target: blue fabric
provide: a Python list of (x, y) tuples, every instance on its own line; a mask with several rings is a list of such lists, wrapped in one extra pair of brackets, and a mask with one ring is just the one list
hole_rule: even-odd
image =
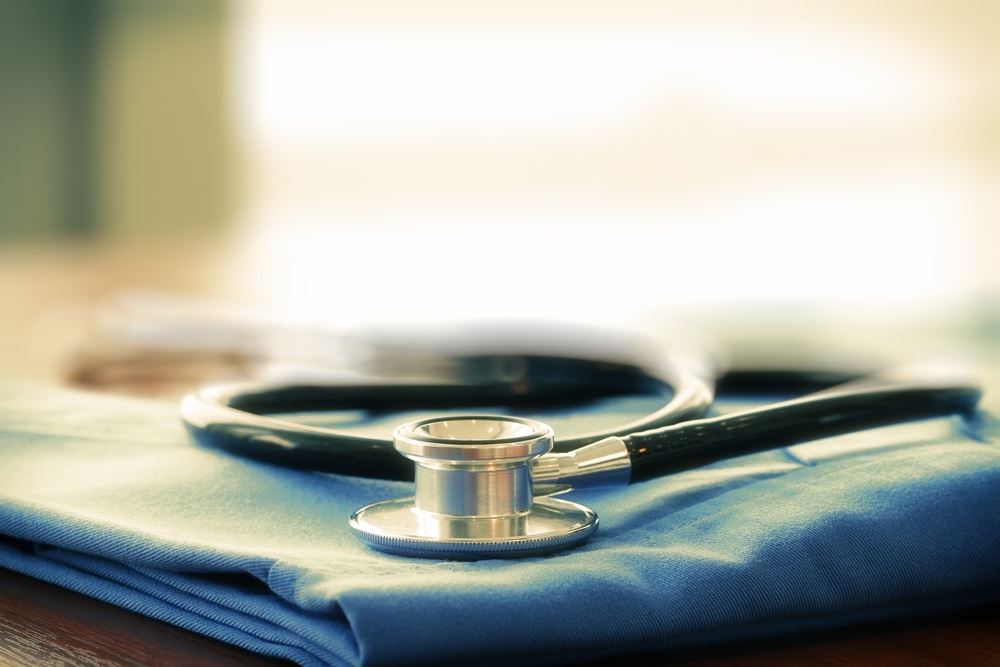
[(598, 510), (602, 525), (588, 545), (559, 554), (527, 560), (463, 562), (406, 559), (372, 552), (351, 537), (345, 517), (359, 505), (412, 492), (409, 485), (287, 470), (199, 448), (188, 442), (173, 405), (22, 386), (0, 386), (0, 535), (0, 565), (260, 653), (310, 664), (433, 662), (560, 663), (633, 651), (655, 651), (766, 637), (963, 607), (1000, 596), (1000, 450), (990, 439), (965, 437), (954, 419), (880, 429), (739, 459), (626, 488), (570, 496)]

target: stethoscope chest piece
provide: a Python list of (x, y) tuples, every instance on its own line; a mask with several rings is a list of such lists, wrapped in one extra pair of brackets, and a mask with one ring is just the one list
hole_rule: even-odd
[(527, 419), (486, 416), (462, 416), (417, 421), (397, 428), (393, 441), (398, 451), (415, 462), (416, 496), (373, 503), (354, 512), (349, 523), (359, 538), (377, 550), (405, 556), (462, 559), (517, 557), (545, 554), (574, 546), (586, 540), (598, 526), (598, 516), (590, 509), (575, 503), (550, 497), (533, 497), (530, 462), (551, 450), (554, 435), (548, 426)]

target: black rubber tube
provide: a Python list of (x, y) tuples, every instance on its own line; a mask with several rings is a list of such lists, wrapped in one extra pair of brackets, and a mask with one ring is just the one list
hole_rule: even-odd
[(705, 418), (632, 434), (623, 438), (632, 462), (632, 483), (663, 475), (698, 467), (724, 459), (860, 430), (902, 422), (956, 414), (970, 415), (974, 413), (982, 392), (975, 386), (938, 386), (906, 385), (835, 389), (763, 407), (715, 417)]
[[(582, 359), (521, 355), (494, 355), (454, 359), (468, 384), (373, 384), (312, 386), (259, 384), (254, 382), (212, 386), (184, 397), (180, 414), (191, 437), (199, 444), (289, 467), (394, 480), (413, 480), (413, 464), (394, 449), (392, 440), (354, 432), (299, 423), (267, 415), (310, 410), (365, 410), (373, 415), (382, 411), (504, 405), (515, 410), (541, 406), (573, 405), (599, 398), (621, 395), (650, 395), (662, 398), (661, 407), (643, 418), (608, 429), (557, 439), (555, 451), (567, 451), (608, 437), (666, 425), (701, 416), (710, 408), (713, 396), (710, 383), (667, 362), (656, 369)], [(518, 371), (508, 382), (499, 381), (512, 368)]]

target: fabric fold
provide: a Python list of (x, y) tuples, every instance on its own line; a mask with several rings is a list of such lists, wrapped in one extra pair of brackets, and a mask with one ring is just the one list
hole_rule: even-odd
[[(307, 664), (488, 663), (556, 664), (634, 651), (662, 651), (783, 635), (958, 608), (1000, 597), (1000, 449), (983, 433), (967, 438), (956, 420), (937, 420), (870, 431), (741, 458), (620, 489), (575, 493), (571, 497), (598, 510), (602, 525), (591, 542), (570, 551), (537, 558), (467, 562), (408, 559), (370, 551), (351, 536), (346, 519), (353, 509), (380, 499), (413, 493), (407, 484), (288, 470), (197, 447), (186, 438), (173, 405), (35, 387), (0, 385), (0, 536), (0, 565), (250, 650)], [(37, 545), (31, 550), (20, 549), (11, 539)]]

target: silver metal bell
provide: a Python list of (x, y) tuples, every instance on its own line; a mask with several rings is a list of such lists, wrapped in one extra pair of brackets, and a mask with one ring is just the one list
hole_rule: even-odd
[(458, 559), (474, 559), (538, 555), (567, 548), (585, 541), (597, 529), (598, 517), (591, 509), (562, 499), (533, 496), (531, 462), (552, 450), (553, 432), (547, 425), (523, 418), (490, 416), (459, 416), (421, 420), (398, 427), (394, 434), (395, 449), (415, 462), (416, 496), (373, 503), (354, 512), (349, 523), (359, 537), (375, 549), (400, 555)]

